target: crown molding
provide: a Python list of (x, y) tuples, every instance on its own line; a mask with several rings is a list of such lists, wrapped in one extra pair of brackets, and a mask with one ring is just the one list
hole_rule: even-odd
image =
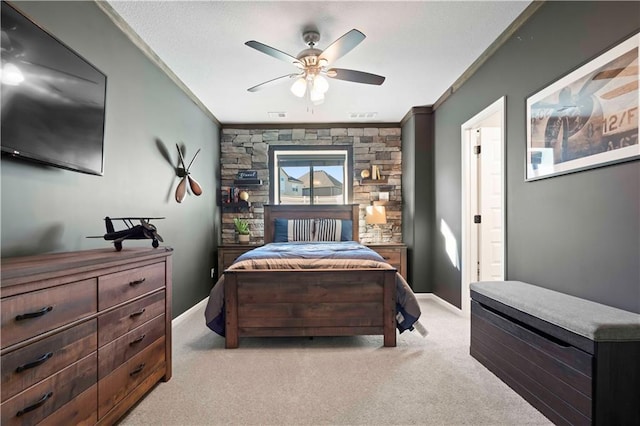
[(433, 105), (433, 111), (437, 110), (442, 104), (476, 73), (481, 66), (501, 47), (508, 41), (511, 37), (547, 0), (534, 0), (529, 5), (500, 35), (465, 71), (440, 97)]
[(418, 107), (412, 107), (405, 115), (401, 121), (401, 126), (404, 126), (408, 120), (417, 115), (432, 114), (433, 114), (434, 110), (432, 106), (422, 106)]
[(235, 123), (224, 123), (221, 129), (247, 129), (251, 130), (258, 129), (298, 129), (302, 128), (307, 129), (318, 129), (341, 128), (397, 128), (401, 127), (400, 123)]
[(97, 6), (125, 35), (135, 46), (173, 82), (186, 94), (188, 98), (192, 100), (219, 128), (222, 126), (218, 119), (212, 113), (199, 99), (162, 60), (140, 37), (113, 8), (107, 1), (93, 0)]

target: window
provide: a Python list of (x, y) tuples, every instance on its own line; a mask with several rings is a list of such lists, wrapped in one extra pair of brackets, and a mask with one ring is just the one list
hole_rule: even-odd
[(351, 159), (351, 147), (285, 146), (272, 146), (269, 151), (270, 157), (270, 169), (272, 186), (271, 201), (274, 204), (345, 204), (350, 200), (351, 177), (352, 172)]

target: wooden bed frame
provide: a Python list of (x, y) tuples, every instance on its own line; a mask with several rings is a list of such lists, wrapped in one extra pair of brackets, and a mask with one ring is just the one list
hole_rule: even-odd
[[(225, 270), (225, 288), (226, 348), (238, 348), (239, 337), (258, 336), (329, 336), (384, 335), (384, 346), (396, 347), (396, 269), (365, 268), (361, 269), (252, 270)], [(305, 206), (265, 205), (264, 218), (265, 243), (272, 242), (274, 233), (273, 221), (277, 218), (297, 219), (310, 218), (332, 218), (353, 220), (353, 240), (358, 241), (359, 205), (323, 205)]]

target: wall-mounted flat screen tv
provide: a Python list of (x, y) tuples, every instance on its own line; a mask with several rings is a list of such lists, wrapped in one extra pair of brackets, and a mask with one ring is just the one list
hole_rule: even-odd
[(91, 64), (63, 43), (3, 1), (1, 5), (1, 124), (0, 135), (2, 152), (11, 155), (71, 170), (98, 175), (103, 175), (103, 147), (105, 114), (106, 76)]

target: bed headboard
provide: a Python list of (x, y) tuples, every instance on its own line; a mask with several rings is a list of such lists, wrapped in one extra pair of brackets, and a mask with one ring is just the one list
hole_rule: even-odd
[(351, 220), (353, 229), (352, 234), (352, 241), (359, 241), (359, 204), (349, 204), (347, 205), (264, 205), (264, 240), (265, 244), (273, 241), (274, 237), (274, 221), (276, 218), (291, 219), (314, 219), (318, 218), (322, 219), (326, 218), (331, 219)]

